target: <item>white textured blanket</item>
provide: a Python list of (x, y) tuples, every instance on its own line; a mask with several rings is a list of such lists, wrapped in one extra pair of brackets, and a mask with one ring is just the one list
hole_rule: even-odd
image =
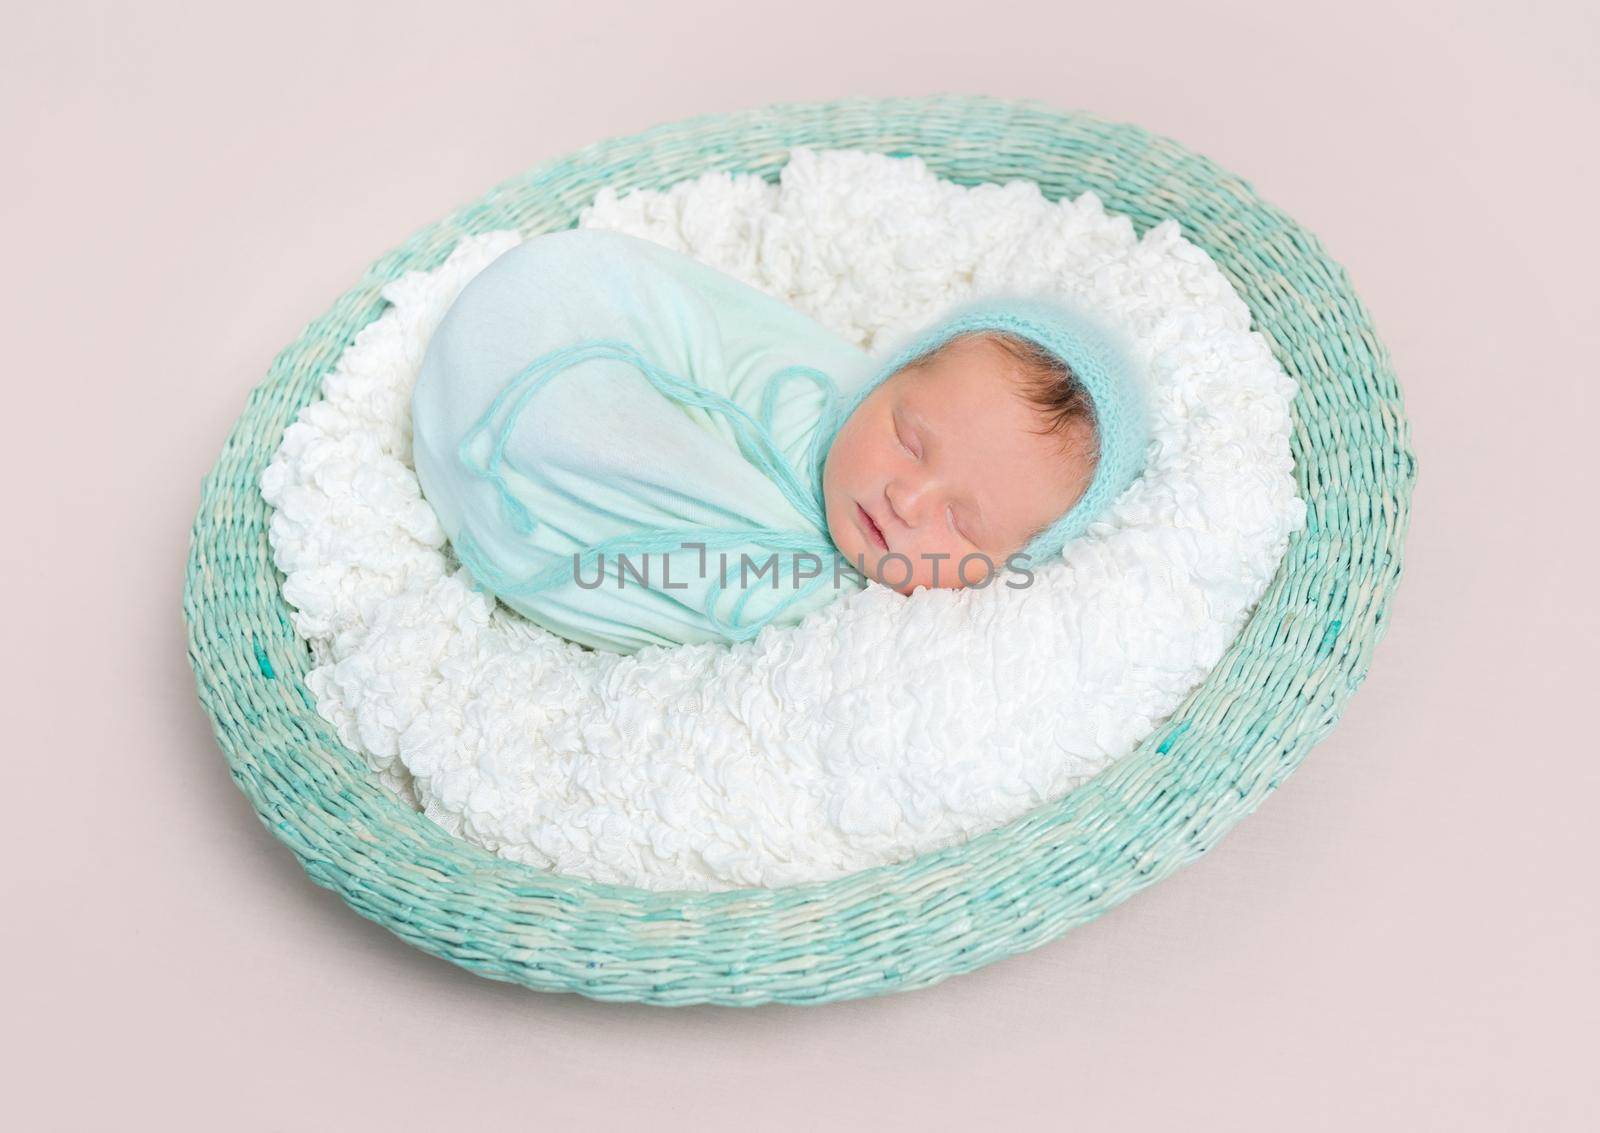
[(716, 889), (821, 880), (958, 842), (1058, 797), (1148, 736), (1217, 661), (1264, 590), (1305, 510), (1295, 491), (1288, 443), (1293, 386), (1215, 265), (1167, 220), (1138, 239), (1128, 219), (1107, 214), (1093, 193), (1052, 204), (1029, 182), (963, 188), (936, 178), (919, 159), (795, 148), (778, 184), (715, 173), (661, 192), (601, 193), (579, 224), (621, 230), (685, 252), (789, 302), (868, 350), (961, 299), (999, 288), (1037, 289), (1076, 299), (1129, 329), (1147, 385), (1155, 447), (1149, 471), (1060, 559), (1037, 569), (1031, 586), (896, 593), (879, 583), (746, 644), (648, 648), (632, 656), (585, 652), (476, 593), (457, 565), (411, 468), (408, 400), (429, 335), (468, 279), (522, 238), (512, 231), (465, 239), (436, 272), (408, 274), (383, 289), (390, 306), (355, 338), (286, 435), (259, 486), (274, 509), (269, 536), (296, 628), (314, 651), (309, 683), (320, 712), (392, 789), (450, 832), (506, 856), (573, 875), (656, 888)]

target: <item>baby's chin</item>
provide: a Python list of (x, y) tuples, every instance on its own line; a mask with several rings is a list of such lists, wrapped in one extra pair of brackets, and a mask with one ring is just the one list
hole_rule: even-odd
[[(908, 578), (904, 559), (909, 557), (915, 565), (917, 557), (880, 551), (874, 546), (866, 546), (858, 542), (855, 548), (845, 553), (846, 557), (869, 578), (903, 595), (909, 596), (919, 589), (932, 589), (936, 586), (926, 570), (913, 571), (913, 577)], [(939, 588), (960, 586), (944, 577), (950, 572), (941, 570)]]
[(915, 589), (926, 584), (921, 580), (905, 580), (903, 567), (898, 559), (889, 559), (886, 564), (889, 577), (885, 578), (880, 568), (885, 565), (874, 548), (860, 557), (850, 556), (852, 564), (860, 563), (865, 576), (882, 585), (903, 595), (911, 595)]

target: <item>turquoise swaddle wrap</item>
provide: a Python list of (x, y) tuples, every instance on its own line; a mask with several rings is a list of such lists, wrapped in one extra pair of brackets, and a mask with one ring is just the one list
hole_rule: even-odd
[[(625, 654), (647, 645), (748, 639), (774, 619), (788, 624), (867, 581), (841, 560), (828, 537), (821, 505), (821, 450), (813, 446), (826, 410), (867, 378), (870, 357), (782, 301), (654, 242), (606, 230), (572, 229), (531, 238), (497, 258), (467, 284), (429, 341), (412, 400), (414, 464), (424, 493), (474, 581), (527, 618), (579, 644)], [(757, 572), (777, 552), (779, 569)], [(743, 554), (754, 564), (741, 576)]]
[(424, 494), (475, 583), (530, 620), (584, 646), (626, 654), (651, 644), (749, 640), (768, 624), (788, 625), (868, 582), (858, 567), (842, 559), (828, 535), (822, 488), (822, 465), (837, 430), (872, 389), (907, 364), (965, 330), (1005, 329), (1032, 339), (1072, 364), (1095, 400), (1101, 455), (1091, 487), (1070, 511), (1023, 549), (1035, 561), (1057, 552), (1132, 481), (1144, 463), (1144, 419), (1120, 343), (1095, 323), (1053, 301), (1021, 296), (966, 303), (880, 364), (798, 310), (707, 265), (649, 241), (606, 230), (574, 229), (534, 237), (499, 257), (467, 284), (430, 339), (412, 399), (413, 457)]

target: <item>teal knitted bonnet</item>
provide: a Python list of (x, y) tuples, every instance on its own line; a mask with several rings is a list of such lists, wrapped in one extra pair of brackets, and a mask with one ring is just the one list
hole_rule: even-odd
[(837, 405), (831, 421), (819, 428), (818, 447), (824, 454), (847, 419), (881, 383), (906, 366), (930, 354), (961, 334), (1001, 330), (1031, 341), (1067, 365), (1084, 386), (1092, 403), (1099, 450), (1098, 462), (1088, 489), (1064, 515), (1038, 534), (1020, 551), (1031, 565), (1053, 557), (1103, 513), (1144, 470), (1150, 433), (1147, 412), (1134, 372), (1127, 337), (1080, 308), (1058, 299), (1034, 295), (994, 294), (961, 304), (900, 348), (850, 400)]

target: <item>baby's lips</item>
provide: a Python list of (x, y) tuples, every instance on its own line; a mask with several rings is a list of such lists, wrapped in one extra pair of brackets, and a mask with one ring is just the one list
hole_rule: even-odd
[[(888, 553), (891, 549), (887, 542), (887, 536), (881, 526), (871, 514), (863, 505), (857, 502), (858, 511), (865, 519), (868, 526), (866, 533), (870, 541), (874, 542), (875, 548), (877, 540), (883, 543), (883, 552)], [(874, 531), (876, 535), (876, 542), (873, 538)]]

